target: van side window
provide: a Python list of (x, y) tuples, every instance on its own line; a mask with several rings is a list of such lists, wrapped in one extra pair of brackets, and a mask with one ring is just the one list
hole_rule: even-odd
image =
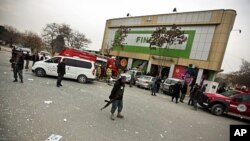
[(76, 60), (65, 58), (63, 59), (65, 59), (65, 63), (67, 66), (71, 66), (76, 67), (77, 65), (76, 64)]
[(77, 67), (86, 68), (90, 69), (92, 66), (93, 65), (89, 62), (82, 61), (76, 60), (77, 66)]

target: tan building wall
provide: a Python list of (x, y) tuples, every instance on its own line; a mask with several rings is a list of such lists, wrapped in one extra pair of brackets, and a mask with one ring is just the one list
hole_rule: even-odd
[(171, 64), (175, 64), (185, 66), (189, 66), (190, 63), (200, 68), (205, 69), (217, 71), (217, 72), (221, 70), (221, 66), (229, 37), (231, 31), (233, 26), (236, 15), (236, 10), (225, 10), (218, 10), (202, 11), (194, 12), (176, 13), (168, 14), (154, 15), (135, 17), (128, 17), (124, 18), (112, 19), (107, 20), (105, 30), (104, 36), (103, 38), (102, 49), (101, 49), (104, 54), (107, 54), (107, 48), (112, 46), (108, 39), (108, 35), (111, 29), (118, 28), (121, 24), (130, 28), (139, 27), (155, 27), (163, 25), (166, 26), (170, 26), (174, 24), (183, 27), (187, 26), (191, 27), (202, 26), (215, 26), (214, 30), (211, 44), (207, 58), (202, 60), (178, 57), (160, 57), (160, 56), (141, 53), (126, 52), (122, 50), (118, 51), (110, 51), (110, 55), (114, 55), (115, 56), (119, 55), (124, 57), (140, 59), (145, 60), (151, 60), (152, 64), (162, 65), (166, 66), (170, 66)]

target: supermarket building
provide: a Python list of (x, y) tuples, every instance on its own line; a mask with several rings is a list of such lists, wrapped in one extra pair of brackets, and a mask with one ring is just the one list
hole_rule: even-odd
[[(121, 57), (127, 68), (141, 67), (146, 73), (150, 73), (154, 75), (158, 75), (160, 66), (163, 67), (161, 74), (170, 77), (180, 78), (181, 77), (191, 70), (195, 68), (196, 76), (198, 83), (205, 79), (208, 80), (213, 81), (217, 73), (222, 71), (221, 68), (222, 63), (226, 49), (230, 33), (232, 30), (236, 15), (236, 11), (229, 9), (217, 9), (219, 10), (198, 11), (190, 12), (176, 13), (130, 17), (111, 19), (107, 20), (104, 35), (101, 51), (106, 54), (112, 45), (117, 29), (121, 26), (125, 26), (130, 29), (124, 42), (125, 44), (123, 49), (115, 48), (115, 47), (110, 51), (110, 55)], [(149, 48), (149, 43), (147, 43), (147, 39), (151, 37), (152, 32), (156, 30), (157, 27), (165, 26), (169, 29), (174, 24), (181, 28), (187, 38), (186, 42), (179, 44), (172, 44), (168, 49), (164, 48), (158, 48), (154, 50)]]

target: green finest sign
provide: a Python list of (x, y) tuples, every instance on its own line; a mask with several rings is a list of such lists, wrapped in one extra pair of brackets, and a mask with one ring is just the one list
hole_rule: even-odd
[(147, 43), (147, 41), (151, 38), (149, 37), (137, 36), (136, 39), (136, 43)]
[[(154, 32), (151, 30), (141, 30), (143, 31), (137, 30), (132, 30), (128, 32), (128, 36), (125, 39), (124, 43), (126, 43), (124, 46), (123, 51), (129, 52), (142, 53), (156, 55), (172, 57), (176, 57), (189, 58), (193, 42), (195, 34), (195, 30), (185, 30), (184, 33), (186, 37), (187, 35), (187, 41), (182, 44), (175, 44), (168, 47), (168, 48), (169, 49), (156, 47), (158, 49), (154, 50), (150, 49), (149, 47), (149, 43), (146, 42), (150, 39), (151, 35)], [(119, 48), (117, 47), (112, 48), (115, 50), (119, 50)], [(165, 46), (167, 45), (162, 45)]]

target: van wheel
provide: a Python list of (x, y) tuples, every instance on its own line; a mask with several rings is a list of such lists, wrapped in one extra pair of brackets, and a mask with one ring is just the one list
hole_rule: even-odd
[(46, 74), (47, 73), (43, 70), (45, 69), (39, 68), (38, 67), (35, 71), (37, 76), (40, 77), (44, 77)]
[(79, 75), (77, 79), (79, 83), (86, 83), (87, 81), (87, 77), (84, 75)]
[(223, 114), (224, 113), (224, 109), (223, 105), (219, 104), (216, 104), (212, 106), (211, 110), (212, 114), (219, 116)]

